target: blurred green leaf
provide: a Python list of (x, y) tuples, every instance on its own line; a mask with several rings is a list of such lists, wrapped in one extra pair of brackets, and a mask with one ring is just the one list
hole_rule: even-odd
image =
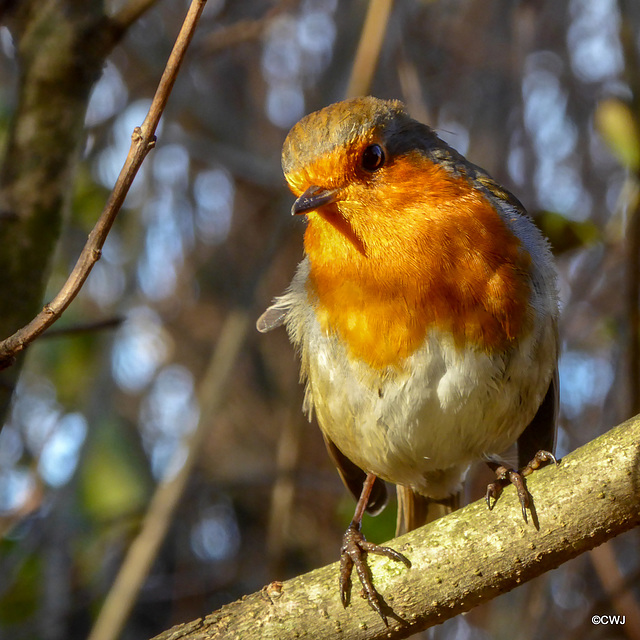
[(130, 437), (122, 425), (115, 422), (108, 422), (98, 426), (87, 444), (87, 449), (80, 475), (82, 503), (88, 514), (98, 521), (113, 521), (144, 509), (147, 502), (150, 487), (135, 447), (129, 446)]
[(591, 220), (581, 221), (572, 220), (556, 212), (548, 211), (540, 211), (533, 214), (535, 222), (552, 244), (553, 253), (557, 255), (572, 250), (594, 244), (601, 239), (602, 235), (600, 230)]
[[(48, 336), (38, 343), (33, 356), (38, 365), (48, 372), (56, 388), (59, 401), (66, 407), (77, 407), (80, 399), (85, 398), (95, 381), (100, 363), (97, 358), (97, 353), (101, 343), (101, 332), (96, 331), (63, 336)], [(65, 327), (56, 325), (55, 330)]]
[(608, 98), (603, 100), (597, 105), (595, 113), (595, 124), (598, 131), (618, 160), (624, 165), (635, 171), (640, 170), (640, 134), (637, 121), (629, 105), (616, 98)]
[(82, 163), (77, 169), (76, 180), (74, 185), (73, 206), (73, 217), (75, 222), (88, 232), (92, 229), (99, 217), (105, 205), (109, 195), (109, 191), (96, 183), (87, 165)]
[[(10, 588), (4, 590), (0, 602), (0, 622), (3, 626), (22, 622), (37, 612), (40, 602), (40, 593), (42, 585), (42, 571), (41, 556), (34, 554), (28, 556), (23, 560), (14, 576), (2, 576), (3, 583), (10, 581)], [(1, 546), (5, 547), (9, 544), (4, 541)]]

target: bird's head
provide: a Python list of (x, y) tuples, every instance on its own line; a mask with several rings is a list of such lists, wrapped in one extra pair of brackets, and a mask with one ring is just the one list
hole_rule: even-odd
[(306, 116), (293, 127), (285, 140), (282, 156), (282, 164), (287, 182), (297, 198), (292, 208), (292, 214), (307, 214), (310, 222), (319, 218), (339, 231), (343, 238), (361, 253), (370, 254), (379, 248), (392, 249), (394, 236), (405, 242), (413, 227), (426, 217), (432, 207), (459, 190), (453, 177), (434, 160), (444, 151), (451, 161), (459, 159), (458, 155), (443, 143), (430, 128), (410, 118), (399, 101), (386, 101), (371, 97), (363, 97), (340, 102)]

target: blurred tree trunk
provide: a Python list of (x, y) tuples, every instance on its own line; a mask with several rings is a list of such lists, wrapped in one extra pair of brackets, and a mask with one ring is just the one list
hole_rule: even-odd
[[(19, 70), (18, 101), (1, 162), (0, 177), (0, 270), (3, 294), (0, 298), (0, 339), (9, 336), (32, 319), (42, 303), (52, 257), (61, 229), (65, 209), (70, 200), (73, 170), (83, 140), (84, 118), (91, 88), (99, 77), (106, 56), (115, 40), (115, 33), (104, 14), (102, 0), (20, 0), (1, 16), (12, 33)], [(19, 357), (15, 364), (0, 374), (0, 426), (5, 416), (11, 395), (23, 358)]]

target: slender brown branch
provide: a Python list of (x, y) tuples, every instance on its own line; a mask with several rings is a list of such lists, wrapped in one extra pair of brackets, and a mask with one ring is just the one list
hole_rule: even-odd
[[(629, 208), (626, 234), (626, 309), (629, 327), (627, 359), (627, 365), (629, 392), (629, 413), (634, 414), (640, 411), (640, 197), (636, 196), (635, 201)], [(625, 75), (632, 92), (631, 109), (633, 116), (633, 133), (636, 144), (640, 143), (640, 121), (639, 117), (640, 101), (640, 66), (635, 45), (635, 35), (629, 25), (628, 20), (622, 20), (620, 34), (625, 60)], [(628, 2), (621, 2), (620, 7), (623, 16), (632, 14)], [(635, 167), (635, 180), (640, 185), (640, 168)]]
[(343, 609), (338, 591), (338, 563), (334, 564), (282, 583), (276, 582), (199, 620), (175, 627), (157, 636), (156, 640), (210, 640), (214, 638), (277, 639), (309, 638), (374, 640), (385, 638), (405, 638), (483, 603), (640, 524), (640, 415), (566, 456), (557, 467), (550, 466), (529, 476), (528, 487), (535, 500), (535, 523), (524, 524), (513, 487), (507, 488), (491, 512), (482, 500), (393, 541), (391, 546), (407, 555), (413, 564), (410, 569), (387, 558), (371, 555), (368, 560), (376, 587), (384, 598), (389, 628), (353, 588), (349, 608)]
[(193, 0), (166, 66), (148, 113), (142, 125), (134, 130), (130, 150), (113, 190), (72, 271), (64, 285), (52, 301), (44, 306), (41, 312), (28, 324), (0, 343), (0, 369), (11, 365), (16, 355), (32, 342), (57, 320), (77, 295), (100, 256), (104, 243), (134, 179), (145, 157), (155, 144), (155, 132), (188, 47), (205, 4), (207, 0)]
[(393, 0), (371, 0), (368, 9), (358, 46), (351, 75), (346, 94), (347, 98), (365, 95), (370, 91), (370, 87), (384, 39), (393, 3)]
[[(629, 390), (629, 413), (635, 413), (640, 411), (640, 197), (636, 197), (636, 201), (629, 212), (626, 239), (627, 281), (627, 289), (626, 304), (629, 327), (628, 362), (627, 366)], [(638, 172), (636, 179), (640, 185), (640, 172)]]
[(296, 386), (294, 396), (297, 401), (288, 403), (288, 407), (282, 420), (283, 427), (281, 431), (278, 443), (276, 461), (276, 474), (271, 493), (266, 540), (268, 566), (275, 573), (279, 573), (281, 563), (285, 547), (285, 541), (290, 525), (296, 486), (294, 479), (294, 472), (298, 464), (300, 453), (301, 436), (303, 431), (305, 418), (299, 408), (302, 404), (302, 390), (297, 378), (293, 381)]
[(42, 339), (65, 337), (89, 333), (95, 333), (119, 327), (124, 321), (124, 317), (112, 317), (106, 319), (78, 324), (71, 326), (53, 328), (43, 334)]

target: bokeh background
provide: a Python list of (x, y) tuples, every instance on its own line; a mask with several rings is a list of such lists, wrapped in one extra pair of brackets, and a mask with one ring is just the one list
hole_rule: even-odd
[[(123, 627), (103, 618), (100, 638), (146, 639), (177, 623), (201, 616), (276, 579), (284, 579), (337, 560), (342, 533), (354, 508), (327, 456), (318, 429), (302, 416), (297, 361), (283, 330), (260, 336), (253, 326), (257, 317), (287, 285), (302, 254), (303, 221), (289, 217), (292, 200), (282, 177), (278, 156), (287, 130), (303, 115), (357, 91), (405, 101), (411, 113), (516, 194), (552, 241), (559, 268), (562, 303), (561, 411), (558, 451), (562, 456), (640, 410), (638, 343), (638, 177), (640, 173), (640, 4), (635, 0), (396, 0), (390, 7), (380, 39), (362, 31), (371, 4), (362, 0), (210, 0), (162, 120), (156, 149), (147, 157), (87, 284), (57, 326), (29, 349), (0, 438), (0, 638), (58, 640), (88, 637), (123, 565), (142, 572), (142, 588), (119, 598), (132, 607)], [(189, 3), (181, 0), (152, 0), (109, 56), (89, 100), (73, 188), (46, 295), (49, 300), (65, 280), (114, 183), (129, 148), (131, 132), (143, 119)], [(633, 531), (485, 605), (423, 634), (432, 639), (640, 638), (638, 531)], [(20, 62), (9, 24), (0, 28), (0, 135), (6, 140), (17, 109)], [(370, 540), (390, 539), (395, 525), (395, 504), (364, 525)], [(159, 536), (159, 549), (140, 561), (138, 535), (149, 528)], [(626, 625), (598, 627), (591, 624), (592, 614), (626, 614)], [(163, 520), (167, 484), (185, 479), (175, 506)], [(124, 2), (106, 2), (106, 12), (119, 10)], [(353, 72), (359, 47), (364, 67)]]

